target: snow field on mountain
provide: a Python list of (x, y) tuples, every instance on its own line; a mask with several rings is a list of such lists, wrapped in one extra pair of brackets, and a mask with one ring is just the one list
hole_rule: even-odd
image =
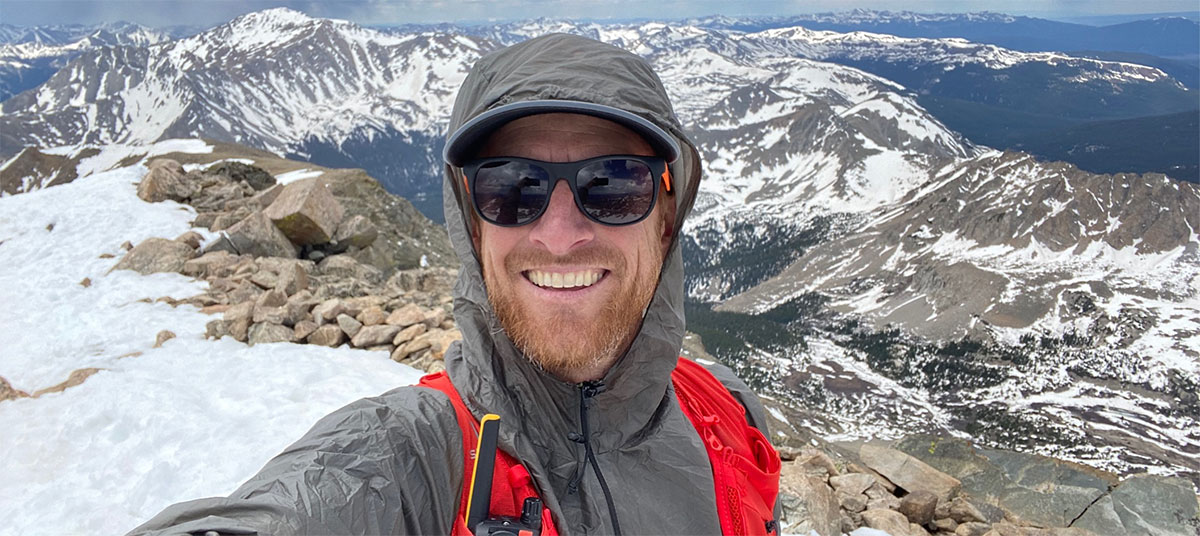
[[(173, 238), (188, 230), (195, 211), (176, 202), (146, 203), (136, 197), (136, 183), (147, 170), (141, 164), (80, 178), (72, 183), (0, 199), (0, 324), (0, 372), (15, 388), (31, 393), (66, 380), (71, 371), (91, 367), (101, 369), (80, 385), (58, 392), (0, 403), (0, 519), (0, 534), (123, 534), (170, 504), (195, 498), (228, 494), (327, 413), (354, 400), (413, 383), (421, 373), (391, 361), (385, 353), (289, 344), (244, 345), (230, 339), (206, 340), (202, 334), (210, 317), (187, 305), (175, 307), (153, 301), (160, 297), (186, 298), (202, 291), (205, 284), (172, 272), (143, 276), (131, 271), (108, 271), (124, 252), (118, 246), (127, 239), (135, 244), (149, 237)], [(156, 333), (170, 329), (176, 337), (153, 349)]]

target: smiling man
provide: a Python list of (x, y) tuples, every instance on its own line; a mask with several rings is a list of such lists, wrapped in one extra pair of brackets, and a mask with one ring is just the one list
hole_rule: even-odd
[(766, 439), (761, 403), (728, 369), (712, 364), (707, 368), (679, 357), (685, 327), (682, 262), (677, 237), (697, 193), (701, 170), (697, 149), (683, 133), (660, 80), (643, 59), (615, 47), (580, 37), (555, 33), (485, 55), (471, 70), (456, 100), (446, 146), (445, 207), (447, 225), (462, 266), (454, 292), (454, 315), (464, 339), (447, 350), (445, 372), (334, 412), (228, 498), (200, 500), (173, 506), (134, 532), (140, 534), (504, 534), (775, 534), (779, 457)]

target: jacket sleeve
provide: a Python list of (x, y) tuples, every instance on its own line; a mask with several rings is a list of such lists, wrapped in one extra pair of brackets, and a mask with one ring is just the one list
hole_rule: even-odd
[(459, 506), (463, 476), (462, 440), (452, 407), (444, 394), (421, 387), (402, 387), (378, 397), (359, 400), (321, 419), (305, 436), (270, 461), (258, 473), (227, 498), (200, 499), (173, 505), (130, 533), (136, 536), (198, 534), (214, 531), (223, 535), (366, 534), (449, 534)]

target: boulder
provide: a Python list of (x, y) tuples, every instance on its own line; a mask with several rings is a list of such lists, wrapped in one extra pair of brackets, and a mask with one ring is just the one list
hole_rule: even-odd
[(891, 536), (928, 536), (927, 532), (919, 526), (909, 522), (905, 516), (896, 511), (885, 509), (869, 509), (861, 513), (864, 526), (885, 532)]
[(275, 286), (274, 288), (282, 291), (289, 296), (308, 288), (310, 283), (307, 272), (302, 267), (299, 261), (297, 261), (279, 271)]
[(310, 245), (327, 243), (332, 240), (344, 214), (341, 204), (336, 200), (323, 183), (314, 179), (307, 179), (287, 184), (274, 202), (263, 211), (291, 241), (298, 245)]
[(204, 174), (215, 175), (222, 175), (236, 182), (244, 182), (255, 190), (260, 191), (276, 185), (276, 179), (270, 174), (261, 168), (234, 161), (227, 161), (214, 164), (205, 170)]
[(332, 347), (336, 347), (342, 344), (345, 340), (345, 333), (337, 324), (331, 323), (320, 326), (312, 333), (308, 337), (307, 342), (311, 344)]
[(334, 241), (336, 247), (344, 251), (347, 247), (365, 248), (371, 245), (378, 236), (378, 230), (368, 219), (361, 215), (354, 215), (340, 223), (334, 235)]
[(318, 327), (315, 322), (308, 320), (302, 320), (295, 323), (294, 328), (294, 340), (299, 341), (304, 341), (310, 335), (316, 331)]
[(229, 335), (228, 329), (226, 323), (221, 319), (215, 319), (210, 321), (206, 324), (205, 335), (206, 339), (219, 339), (224, 336)]
[(932, 522), (937, 503), (937, 496), (930, 492), (922, 490), (918, 490), (910, 493), (901, 499), (897, 510), (904, 515), (911, 522), (920, 525), (926, 525)]
[[(371, 306), (364, 309), (356, 318), (358, 320), (366, 326), (371, 326), (383, 324), (388, 315), (380, 306)], [(399, 326), (393, 326), (396, 327), (398, 332), (400, 328)]]
[(199, 257), (186, 261), (181, 269), (181, 273), (188, 276), (198, 278), (206, 278), (215, 276), (228, 275), (224, 273), (226, 269), (231, 267), (237, 263), (239, 259), (236, 255), (231, 254), (227, 251), (212, 251), (203, 254)]
[(414, 304), (408, 304), (403, 307), (392, 312), (387, 318), (385, 323), (402, 327), (407, 327), (419, 323), (423, 323), (425, 318), (425, 312), (418, 306)]
[(903, 452), (891, 448), (868, 444), (863, 444), (858, 453), (863, 463), (895, 484), (909, 492), (920, 490), (928, 491), (935, 494), (939, 501), (948, 501), (961, 490), (961, 482), (954, 478)]
[(950, 502), (947, 515), (959, 523), (975, 522), (990, 523), (995, 523), (1005, 518), (1003, 510), (992, 505), (973, 499), (962, 497), (957, 497)]
[(249, 329), (248, 340), (248, 344), (252, 346), (256, 344), (280, 342), (293, 342), (294, 330), (283, 325), (267, 322), (253, 324)]
[(841, 515), (832, 490), (820, 476), (811, 475), (803, 463), (792, 462), (783, 464), (781, 468), (779, 501), (784, 512), (780, 521), (781, 533), (809, 535), (813, 532), (822, 536), (837, 536), (841, 534)]
[(175, 240), (187, 244), (194, 249), (199, 249), (204, 240), (202, 235), (194, 231), (188, 231), (175, 238)]
[[(390, 343), (401, 329), (397, 326), (383, 324), (381, 325), (370, 325), (361, 327), (351, 339), (351, 344), (356, 347), (361, 348), (366, 348), (374, 346), (378, 346)], [(391, 350), (390, 345), (388, 350)]]
[(371, 266), (362, 264), (349, 255), (333, 255), (323, 258), (317, 265), (317, 270), (323, 275), (332, 276), (341, 278), (362, 280), (373, 284), (382, 281), (382, 272)]
[(299, 250), (288, 238), (263, 212), (255, 212), (228, 229), (226, 235), (231, 243), (238, 253), (252, 255), (258, 257), (281, 257), (296, 258)]
[(850, 473), (829, 478), (829, 484), (837, 491), (852, 495), (864, 494), (868, 488), (875, 483), (875, 478), (869, 474), (861, 473)]
[(176, 336), (174, 333), (168, 330), (162, 330), (156, 335), (156, 339), (153, 348), (159, 348), (168, 340), (175, 338)]
[(1088, 508), (1072, 526), (1088, 530), (1100, 536), (1123, 534), (1143, 534), (1193, 536), (1197, 533), (1200, 522), (1198, 515), (1197, 490), (1191, 482), (1182, 478), (1139, 474), (1126, 478), (1109, 494), (1101, 498)]
[(344, 313), (337, 316), (336, 321), (337, 324), (348, 337), (354, 337), (362, 329), (363, 325), (353, 317)]
[(346, 308), (344, 302), (337, 298), (330, 298), (316, 305), (312, 310), (312, 317), (314, 321), (319, 326), (333, 321), (340, 315), (346, 313)]
[(187, 244), (161, 238), (149, 238), (139, 244), (131, 250), (116, 264), (112, 270), (131, 270), (136, 271), (144, 275), (159, 272), (180, 272), (186, 262), (195, 256), (195, 250)]
[(391, 343), (396, 346), (400, 346), (412, 340), (416, 337), (424, 333), (427, 329), (423, 323), (417, 323), (404, 328), (400, 332), (399, 331)]
[(160, 159), (151, 163), (149, 171), (137, 185), (137, 196), (147, 202), (159, 202), (169, 200), (180, 202), (186, 201), (197, 192), (197, 186), (189, 180), (181, 165), (175, 161), (167, 159)]
[(231, 307), (225, 311), (223, 318), (229, 334), (239, 341), (246, 342), (248, 335), (248, 330), (251, 324), (255, 305), (253, 301), (243, 301)]
[(991, 530), (991, 525), (986, 523), (972, 521), (972, 522), (961, 523), (956, 528), (954, 534), (957, 536), (983, 536)]
[(857, 513), (865, 511), (868, 506), (868, 499), (865, 495), (860, 493), (854, 494), (839, 491), (835, 493), (837, 501), (841, 508), (851, 513)]

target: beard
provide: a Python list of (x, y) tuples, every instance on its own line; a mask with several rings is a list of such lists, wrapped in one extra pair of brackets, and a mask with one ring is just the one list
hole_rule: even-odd
[[(580, 373), (610, 365), (627, 350), (639, 330), (643, 315), (656, 290), (663, 259), (661, 248), (652, 246), (649, 258), (642, 257), (638, 269), (638, 273), (631, 273), (624, 259), (615, 249), (595, 245), (559, 258), (537, 249), (514, 250), (503, 261), (503, 266), (483, 265), (483, 273), (489, 301), (507, 335), (521, 353), (536, 366), (561, 379), (576, 378)], [(589, 265), (611, 266), (611, 270), (604, 277), (614, 279), (600, 308), (593, 318), (586, 318), (570, 308), (539, 308), (518, 298), (514, 287), (524, 279), (523, 270), (529, 266), (546, 267), (557, 264), (574, 266)]]

